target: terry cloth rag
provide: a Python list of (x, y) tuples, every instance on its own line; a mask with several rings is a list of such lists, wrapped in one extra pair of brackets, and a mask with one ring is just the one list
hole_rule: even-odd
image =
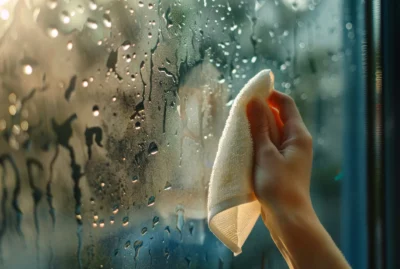
[[(208, 222), (210, 230), (236, 255), (240, 254), (243, 245), (255, 224), (261, 212), (261, 207), (254, 193), (251, 180), (253, 167), (253, 143), (248, 119), (246, 114), (247, 104), (254, 98), (266, 102), (274, 87), (274, 78), (273, 73), (269, 70), (263, 70), (250, 80), (243, 88), (234, 101), (221, 137), (211, 175), (208, 197)], [(274, 116), (269, 108), (268, 116), (270, 137), (273, 143), (279, 136)]]

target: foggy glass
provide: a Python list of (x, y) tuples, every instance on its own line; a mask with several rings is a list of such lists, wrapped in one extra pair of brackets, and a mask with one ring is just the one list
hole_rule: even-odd
[(273, 70), (276, 81), (275, 88), (293, 96), (314, 139), (314, 159), (312, 185), (312, 197), (317, 213), (335, 241), (339, 241), (342, 126), (343, 59), (349, 52), (343, 50), (342, 37), (355, 38), (352, 25), (343, 21), (341, 15), (341, 1), (299, 0), (160, 0), (156, 1), (0, 0), (0, 268), (220, 268), (281, 268), (286, 266), (263, 224), (259, 222), (244, 246), (242, 254), (236, 257), (208, 231), (206, 206), (208, 183), (219, 139), (233, 99), (248, 79), (266, 67)]

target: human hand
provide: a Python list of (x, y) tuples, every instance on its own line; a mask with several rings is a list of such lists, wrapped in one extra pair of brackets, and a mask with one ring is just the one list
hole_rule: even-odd
[[(263, 221), (269, 230), (273, 240), (285, 259), (290, 268), (301, 269), (305, 268), (310, 269), (329, 268), (336, 269), (349, 269), (350, 267), (330, 236), (320, 222), (312, 206), (310, 196), (310, 180), (312, 164), (312, 138), (306, 127), (292, 98), (274, 90), (266, 102), (262, 102), (258, 100), (252, 100), (247, 107), (247, 114), (250, 124), (254, 148), (254, 160), (253, 181), (255, 194), (261, 204)], [(278, 128), (279, 139), (276, 138), (274, 128)]]
[[(250, 124), (254, 150), (254, 160), (253, 181), (255, 194), (262, 206), (262, 214), (265, 223), (265, 215), (277, 215), (311, 208), (311, 201), (309, 192), (312, 161), (312, 138), (303, 121), (293, 99), (284, 94), (274, 90), (266, 102), (256, 100), (252, 100), (247, 107), (247, 114)], [(273, 138), (273, 127), (276, 124), (280, 134), (280, 139)], [(271, 109), (275, 119), (275, 123), (271, 122), (271, 118), (269, 109)]]

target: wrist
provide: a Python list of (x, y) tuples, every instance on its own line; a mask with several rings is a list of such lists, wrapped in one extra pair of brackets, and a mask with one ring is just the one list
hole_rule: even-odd
[(319, 220), (310, 202), (305, 204), (301, 207), (294, 208), (282, 207), (277, 211), (262, 210), (263, 218), (265, 224), (269, 230), (273, 240), (291, 268), (310, 269), (319, 268), (323, 265), (327, 268), (350, 268), (340, 251), (336, 246), (329, 234), (326, 231)]
[(297, 199), (297, 203), (276, 203), (262, 204), (262, 217), (264, 222), (268, 229), (272, 232), (278, 232), (278, 226), (281, 230), (301, 228), (298, 225), (305, 226), (316, 225), (320, 222), (315, 212), (310, 199), (306, 197), (303, 198)]
[(313, 208), (309, 193), (305, 193), (297, 191), (296, 192), (286, 193), (283, 197), (283, 195), (276, 197), (267, 201), (259, 200), (261, 204), (262, 211), (271, 218), (286, 219), (297, 215), (302, 216), (306, 216), (310, 217), (313, 216), (317, 216)]

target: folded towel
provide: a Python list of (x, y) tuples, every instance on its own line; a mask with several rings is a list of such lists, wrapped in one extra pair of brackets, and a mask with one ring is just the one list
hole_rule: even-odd
[[(269, 70), (264, 70), (260, 72), (248, 82), (237, 96), (233, 104), (220, 140), (216, 157), (211, 176), (208, 198), (208, 221), (210, 230), (236, 255), (241, 254), (241, 248), (255, 224), (260, 214), (261, 207), (255, 196), (251, 180), (253, 165), (253, 143), (248, 119), (246, 113), (247, 105), (250, 100), (257, 99), (266, 103), (267, 99), (274, 87), (274, 78), (273, 73)], [(279, 135), (275, 120), (271, 110), (268, 108), (269, 114), (268, 118), (270, 135), (272, 142), (276, 144), (279, 140)]]

